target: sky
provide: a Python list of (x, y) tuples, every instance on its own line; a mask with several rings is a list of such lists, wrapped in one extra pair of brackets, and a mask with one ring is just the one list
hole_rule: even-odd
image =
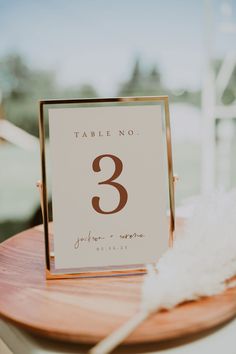
[[(143, 68), (147, 70), (150, 66), (157, 65), (160, 70), (165, 84), (172, 89), (185, 88), (192, 90), (199, 89), (204, 75), (205, 51), (205, 39), (206, 35), (204, 15), (205, 0), (60, 0), (0, 0), (0, 58), (8, 53), (17, 52), (23, 55), (33, 68), (55, 70), (59, 82), (62, 86), (92, 83), (101, 95), (113, 95), (121, 83), (128, 78), (133, 64), (136, 58), (140, 57)], [(226, 15), (222, 15), (222, 7), (227, 0), (212, 0), (212, 16), (214, 20), (212, 43), (212, 57), (223, 57), (227, 51), (235, 50), (236, 33), (226, 34), (219, 31), (222, 21), (227, 17), (236, 23), (236, 0), (228, 0), (232, 5), (232, 13), (227, 15), (227, 8), (224, 7)]]

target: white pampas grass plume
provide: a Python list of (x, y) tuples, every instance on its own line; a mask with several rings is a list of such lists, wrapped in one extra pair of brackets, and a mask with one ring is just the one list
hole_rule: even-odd
[(229, 194), (218, 193), (199, 202), (192, 217), (187, 224), (184, 232), (176, 240), (173, 248), (168, 250), (156, 265), (157, 273), (151, 270), (145, 278), (142, 291), (142, 307), (148, 309), (148, 311), (155, 311), (162, 308), (169, 309), (186, 300), (195, 300), (201, 297), (215, 295), (225, 290), (228, 285), (225, 281), (236, 275), (236, 191)]
[(145, 278), (142, 289), (142, 299), (140, 312), (123, 326), (92, 349), (90, 353), (95, 354), (103, 354), (108, 353), (112, 350), (120, 343), (146, 318), (152, 313), (164, 309), (170, 309), (187, 300), (196, 300), (202, 297), (210, 296), (218, 294), (224, 291), (227, 287), (236, 285), (235, 282), (231, 283), (226, 281), (236, 275), (236, 191), (229, 193), (222, 193), (218, 192), (211, 196), (203, 198), (199, 202), (192, 217), (187, 224), (183, 233), (177, 237), (174, 243), (174, 247), (170, 249), (164, 254), (156, 265), (148, 267), (148, 273)]

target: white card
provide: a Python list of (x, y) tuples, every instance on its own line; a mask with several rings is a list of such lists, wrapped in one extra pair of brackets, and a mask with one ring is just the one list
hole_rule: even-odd
[(49, 108), (50, 161), (52, 170), (52, 189), (54, 236), (55, 269), (72, 269), (109, 267), (138, 265), (156, 262), (168, 246), (167, 195), (166, 167), (164, 161), (167, 153), (164, 147), (164, 133), (162, 127), (162, 114), (160, 105), (140, 105), (136, 106), (114, 106), (70, 108)]

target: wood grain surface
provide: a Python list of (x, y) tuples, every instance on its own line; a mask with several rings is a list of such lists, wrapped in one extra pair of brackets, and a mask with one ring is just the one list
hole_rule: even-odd
[[(143, 275), (103, 278), (45, 280), (44, 249), (42, 228), (38, 227), (26, 231), (11, 238), (0, 245), (0, 316), (32, 332), (49, 337), (68, 341), (86, 343), (95, 343), (109, 334), (137, 312), (139, 307), (141, 283), (143, 279)], [(223, 294), (196, 302), (186, 303), (169, 312), (163, 311), (152, 316), (139, 327), (126, 339), (125, 343), (143, 343), (174, 339), (208, 330), (234, 317), (236, 313), (236, 288), (232, 288)]]

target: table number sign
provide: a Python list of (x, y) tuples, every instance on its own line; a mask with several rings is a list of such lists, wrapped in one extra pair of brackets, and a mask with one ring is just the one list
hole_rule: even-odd
[[(174, 228), (174, 201), (172, 163), (168, 101), (168, 97), (134, 97), (128, 98), (53, 100), (40, 101), (40, 131), (42, 174), (42, 197), (46, 255), (47, 278), (55, 278), (75, 276), (87, 276), (112, 274), (133, 273), (145, 268), (146, 264), (156, 262), (166, 249)], [(47, 155), (47, 165), (50, 165), (50, 180), (52, 188), (53, 223), (53, 258), (49, 239), (45, 136), (45, 123), (47, 119), (49, 128), (49, 151)], [(170, 209), (170, 218), (167, 218), (167, 209)]]

